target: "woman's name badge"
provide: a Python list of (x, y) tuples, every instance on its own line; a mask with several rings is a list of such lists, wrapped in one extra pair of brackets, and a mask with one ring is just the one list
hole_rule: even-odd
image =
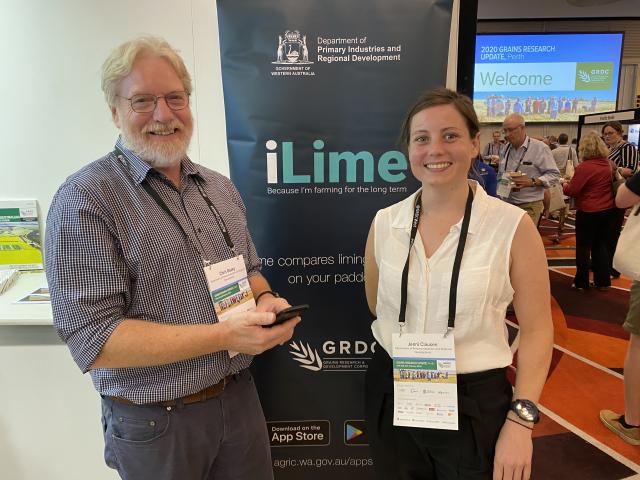
[(458, 411), (455, 351), (453, 335), (431, 334), (393, 334), (393, 340), (394, 425), (398, 426), (458, 430)]
[(497, 195), (502, 198), (508, 198), (510, 195), (513, 187), (513, 183), (511, 178), (509, 174), (505, 172), (498, 181), (497, 191)]
[[(243, 254), (221, 262), (205, 266), (204, 271), (207, 280), (209, 293), (213, 302), (216, 314), (220, 322), (225, 321), (232, 315), (255, 309), (256, 306), (248, 279), (245, 264), (243, 258)], [(239, 353), (229, 351), (230, 358)]]

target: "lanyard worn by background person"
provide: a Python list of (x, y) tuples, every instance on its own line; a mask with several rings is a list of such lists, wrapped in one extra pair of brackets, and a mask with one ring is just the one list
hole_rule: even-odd
[(451, 277), (448, 320), (446, 332), (435, 334), (425, 334), (403, 333), (406, 317), (409, 266), (411, 252), (417, 233), (421, 209), (421, 193), (417, 195), (414, 211), (408, 252), (401, 280), (401, 299), (398, 320), (400, 332), (392, 335), (393, 378), (394, 390), (394, 410), (393, 425), (400, 426), (458, 430), (457, 376), (453, 335), (448, 335), (455, 327), (457, 288), (462, 258), (466, 242), (470, 220), (473, 198), (473, 192), (470, 185)]
[[(225, 242), (234, 255), (229, 259), (213, 263), (205, 258), (204, 249), (199, 239), (196, 245), (178, 220), (173, 214), (159, 195), (151, 186), (146, 179), (141, 183), (142, 187), (161, 208), (172, 218), (179, 227), (188, 241), (194, 245), (199, 253), (203, 264), (203, 268), (207, 283), (209, 295), (212, 300), (217, 317), (220, 322), (227, 320), (232, 315), (255, 309), (256, 305), (248, 278), (243, 256), (237, 254), (235, 247), (223, 218), (202, 187), (199, 179), (193, 177), (200, 194), (213, 214), (217, 224), (223, 235)], [(129, 168), (131, 168), (123, 152), (116, 146), (116, 154), (119, 160)], [(229, 357), (234, 357), (239, 352), (228, 351)]]
[[(529, 137), (527, 144), (524, 149), (514, 171), (518, 171), (521, 165), (523, 160), (527, 153), (530, 145), (531, 138)], [(509, 156), (512, 149), (512, 145), (513, 144), (509, 143), (506, 149), (505, 154), (505, 161), (504, 172), (509, 172), (508, 168)], [(514, 151), (517, 152), (517, 149)]]

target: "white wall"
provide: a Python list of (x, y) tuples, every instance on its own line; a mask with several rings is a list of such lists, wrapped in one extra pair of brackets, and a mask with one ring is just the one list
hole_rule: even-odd
[[(34, 198), (39, 201), (41, 214), (46, 215), (53, 193), (68, 175), (112, 149), (117, 135), (100, 89), (100, 67), (107, 54), (118, 44), (140, 34), (162, 35), (182, 53), (194, 80), (192, 103), (196, 126), (190, 154), (195, 161), (228, 175), (228, 167), (215, 0), (172, 1), (168, 0), (0, 0), (0, 93), (0, 198)], [(83, 376), (72, 361), (67, 348), (59, 342), (51, 327), (0, 327), (0, 478), (10, 480), (113, 480), (120, 477), (103, 463), (103, 446), (100, 422), (99, 399), (88, 376)]]
[(190, 154), (195, 161), (228, 175), (222, 88), (220, 72), (216, 6), (214, 0), (173, 1), (169, 0), (114, 0), (107, 2), (95, 0), (0, 0), (0, 58), (2, 62), (0, 115), (0, 198), (35, 198), (39, 201), (42, 215), (46, 215), (53, 194), (66, 177), (87, 163), (100, 157), (112, 148), (117, 135), (100, 89), (100, 67), (109, 52), (118, 44), (140, 34), (162, 35), (181, 52), (194, 80), (192, 103), (196, 126)]

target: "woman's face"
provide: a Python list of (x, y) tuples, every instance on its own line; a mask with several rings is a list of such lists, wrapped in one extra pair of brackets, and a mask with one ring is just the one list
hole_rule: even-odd
[(622, 139), (621, 134), (611, 126), (606, 126), (603, 130), (603, 136), (605, 143), (609, 146), (613, 146), (619, 143)]
[(442, 105), (425, 109), (414, 115), (411, 121), (408, 152), (412, 173), (424, 186), (431, 185), (456, 185), (458, 181), (466, 183), (468, 172), (472, 161), (479, 153), (479, 132), (474, 138), (470, 138), (468, 127), (462, 115), (451, 105)]

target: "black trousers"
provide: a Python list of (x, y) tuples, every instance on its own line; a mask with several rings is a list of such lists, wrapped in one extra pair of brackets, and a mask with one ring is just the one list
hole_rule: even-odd
[(618, 225), (617, 236), (615, 231), (620, 211), (624, 217), (624, 211), (616, 208), (606, 210), (597, 212), (589, 212), (577, 211), (576, 216), (575, 228), (576, 232), (576, 273), (574, 279), (575, 286), (579, 288), (589, 288), (589, 260), (590, 256), (594, 275), (594, 283), (596, 287), (607, 287), (611, 285), (610, 272), (613, 252), (611, 250), (613, 242), (617, 243), (617, 238), (620, 232)]
[(393, 426), (393, 401), (392, 360), (382, 347), (378, 346), (367, 370), (365, 392), (365, 415), (370, 436), (371, 451), (377, 477), (382, 480), (491, 480), (492, 476), (495, 446), (512, 398), (512, 389), (506, 377), (504, 368), (469, 374), (458, 375), (459, 431)]

